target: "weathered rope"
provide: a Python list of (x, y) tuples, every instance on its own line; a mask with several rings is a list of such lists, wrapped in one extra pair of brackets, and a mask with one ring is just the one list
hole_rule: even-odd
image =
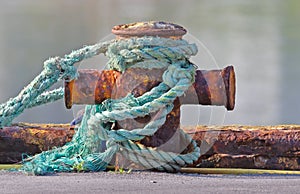
[[(50, 172), (60, 172), (76, 170), (98, 171), (104, 170), (117, 152), (136, 163), (146, 168), (168, 171), (176, 171), (182, 166), (189, 164), (198, 159), (200, 150), (196, 143), (190, 137), (181, 131), (182, 135), (191, 143), (194, 149), (191, 153), (181, 154), (166, 152), (143, 146), (136, 141), (152, 135), (165, 123), (166, 117), (173, 107), (173, 101), (180, 96), (194, 83), (195, 69), (188, 59), (197, 53), (197, 47), (184, 40), (177, 40), (155, 37), (138, 38), (115, 40), (85, 47), (61, 58), (57, 57), (46, 60), (43, 72), (17, 96), (1, 106), (0, 117), (0, 126), (9, 125), (13, 119), (25, 109), (62, 98), (63, 94), (63, 89), (42, 93), (60, 79), (76, 79), (77, 73), (74, 63), (101, 53), (109, 57), (109, 68), (123, 72), (132, 67), (151, 68), (166, 68), (163, 77), (163, 82), (141, 96), (136, 98), (130, 94), (124, 98), (115, 100), (109, 99), (98, 105), (87, 105), (81, 124), (71, 142), (62, 147), (41, 153), (25, 160), (22, 170), (36, 174), (44, 174)], [(118, 121), (130, 118), (132, 119), (145, 116), (153, 112), (158, 112), (155, 117), (143, 128), (129, 131), (125, 129), (112, 130), (113, 124)], [(102, 142), (106, 142), (107, 150), (102, 150)]]
[(49, 89), (53, 84), (62, 79), (75, 79), (77, 76), (77, 69), (72, 65), (83, 60), (105, 52), (110, 42), (105, 42), (89, 46), (87, 46), (81, 49), (74, 51), (68, 55), (63, 58), (58, 57), (50, 58), (44, 62), (44, 68), (42, 72), (27, 86), (14, 98), (9, 99), (7, 102), (0, 105), (0, 127), (9, 126), (14, 118), (21, 114), (26, 108), (34, 107), (35, 103), (39, 104), (39, 102), (48, 103), (56, 100), (63, 97), (61, 92), (50, 92), (51, 95), (43, 95), (42, 93)]

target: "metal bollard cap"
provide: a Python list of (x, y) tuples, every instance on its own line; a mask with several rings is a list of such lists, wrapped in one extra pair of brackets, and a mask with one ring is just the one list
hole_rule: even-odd
[(166, 38), (181, 39), (183, 35), (187, 34), (187, 30), (181, 26), (176, 24), (160, 21), (151, 21), (147, 22), (139, 22), (127, 24), (123, 24), (119, 25), (113, 27), (112, 32), (114, 34), (119, 38), (141, 37), (144, 36), (157, 36)]

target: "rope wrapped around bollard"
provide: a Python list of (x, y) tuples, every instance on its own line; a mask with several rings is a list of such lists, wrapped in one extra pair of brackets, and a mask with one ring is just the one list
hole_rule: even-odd
[[(23, 112), (26, 108), (30, 108), (42, 104), (54, 101), (63, 98), (63, 90), (59, 89), (48, 92), (47, 91), (53, 84), (62, 79), (72, 80), (77, 78), (77, 70), (73, 64), (102, 53), (109, 58), (108, 65), (109, 69), (123, 72), (132, 67), (147, 68), (164, 68), (163, 82), (141, 96), (135, 97), (130, 94), (120, 99), (108, 99), (98, 105), (87, 105), (80, 125), (71, 141), (62, 147), (56, 148), (24, 159), (22, 170), (28, 173), (39, 175), (54, 172), (67, 172), (76, 170), (93, 171), (105, 170), (115, 154), (119, 153), (134, 162), (148, 169), (154, 169), (171, 172), (178, 171), (181, 167), (192, 163), (200, 157), (200, 149), (191, 137), (182, 131), (179, 131), (193, 147), (193, 151), (185, 154), (180, 154), (162, 151), (154, 148), (144, 146), (137, 141), (154, 134), (166, 121), (166, 115), (173, 109), (173, 101), (178, 97), (182, 96), (187, 89), (194, 83), (195, 75), (195, 67), (188, 59), (197, 53), (197, 48), (195, 44), (189, 44), (186, 40), (161, 37), (144, 36), (127, 39), (122, 38), (84, 47), (71, 53), (63, 58), (55, 57), (45, 61), (43, 71), (26, 87), (21, 91), (19, 95), (0, 106), (0, 127), (10, 125), (13, 119)], [(141, 117), (158, 111), (157, 116), (144, 127), (129, 131), (125, 129), (113, 130), (113, 126), (116, 121)], [(106, 142), (106, 150), (102, 150), (101, 146), (102, 142)]]

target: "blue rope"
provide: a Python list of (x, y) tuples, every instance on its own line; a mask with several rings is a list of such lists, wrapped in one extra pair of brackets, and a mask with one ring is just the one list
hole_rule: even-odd
[[(122, 72), (129, 68), (137, 67), (144, 68), (166, 68), (162, 78), (163, 82), (141, 96), (136, 98), (130, 94), (121, 99), (108, 99), (99, 105), (87, 105), (81, 124), (71, 142), (59, 148), (43, 152), (25, 160), (22, 170), (26, 172), (40, 175), (51, 172), (64, 172), (76, 170), (97, 171), (104, 170), (117, 152), (125, 157), (146, 168), (168, 171), (176, 171), (182, 166), (193, 163), (200, 156), (200, 149), (190, 136), (180, 131), (185, 138), (190, 142), (194, 149), (191, 153), (181, 154), (166, 152), (141, 145), (137, 142), (147, 136), (151, 136), (165, 123), (167, 114), (171, 112), (174, 100), (182, 94), (194, 83), (195, 69), (188, 59), (197, 53), (197, 47), (184, 40), (177, 40), (155, 37), (142, 37), (109, 41), (86, 47), (73, 52), (63, 58), (55, 57), (45, 61), (43, 72), (22, 90), (18, 96), (1, 105), (0, 118), (0, 126), (6, 126), (25, 109), (57, 100), (63, 97), (63, 88), (48, 92), (44, 92), (56, 82), (62, 79), (76, 79), (77, 71), (74, 64), (87, 58), (103, 53), (109, 58), (108, 64), (109, 68)], [(153, 112), (158, 112), (156, 117), (143, 128), (129, 131), (125, 129), (112, 130), (113, 123), (121, 120), (132, 119), (148, 115)], [(101, 145), (105, 140), (107, 149), (103, 151)]]

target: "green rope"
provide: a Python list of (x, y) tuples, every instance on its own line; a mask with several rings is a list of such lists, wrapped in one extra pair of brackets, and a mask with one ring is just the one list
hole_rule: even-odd
[(9, 99), (7, 102), (0, 105), (0, 127), (9, 126), (13, 120), (15, 118), (23, 112), (27, 108), (34, 107), (35, 103), (44, 102), (44, 103), (51, 102), (58, 99), (62, 97), (61, 93), (59, 91), (58, 93), (52, 92), (50, 96), (43, 95), (42, 93), (51, 87), (53, 84), (62, 79), (75, 79), (77, 76), (77, 69), (72, 65), (83, 60), (105, 52), (110, 42), (105, 42), (98, 44), (84, 47), (84, 48), (74, 51), (68, 55), (63, 58), (58, 57), (50, 58), (44, 62), (44, 70), (27, 86), (19, 93), (17, 97)]
[[(197, 53), (197, 47), (184, 40), (177, 40), (155, 37), (137, 38), (114, 40), (85, 47), (61, 58), (57, 57), (46, 60), (43, 72), (16, 97), (1, 105), (0, 118), (0, 126), (6, 126), (25, 109), (57, 100), (63, 97), (63, 92), (61, 88), (54, 91), (44, 92), (57, 81), (61, 79), (76, 79), (77, 73), (74, 63), (101, 53), (105, 54), (109, 59), (108, 64), (109, 68), (122, 72), (129, 68), (137, 67), (144, 68), (164, 68), (163, 82), (141, 96), (137, 98), (130, 94), (121, 99), (108, 99), (99, 105), (87, 105), (81, 124), (72, 140), (62, 147), (47, 151), (24, 160), (23, 171), (39, 175), (51, 172), (66, 172), (76, 170), (97, 171), (104, 170), (117, 152), (134, 162), (146, 168), (167, 171), (178, 171), (180, 167), (192, 163), (199, 158), (200, 149), (190, 136), (181, 131), (182, 135), (190, 142), (194, 149), (190, 154), (180, 154), (158, 150), (144, 146), (136, 142), (147, 136), (151, 136), (165, 123), (167, 114), (171, 112), (174, 100), (181, 95), (194, 83), (195, 69), (188, 59)], [(156, 117), (143, 128), (129, 131), (125, 129), (111, 130), (114, 123), (121, 120), (143, 117), (157, 111)], [(105, 140), (107, 149), (103, 151), (101, 145)]]

